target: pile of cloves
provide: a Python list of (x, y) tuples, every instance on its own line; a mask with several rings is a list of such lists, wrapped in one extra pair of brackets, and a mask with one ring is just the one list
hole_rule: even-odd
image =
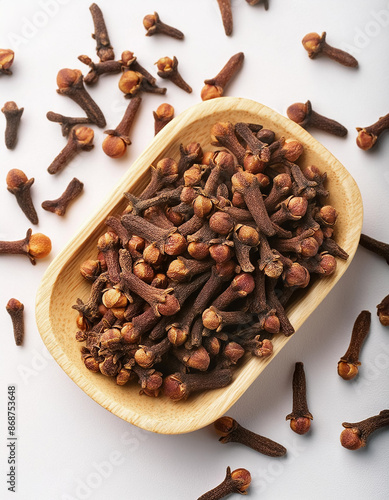
[(338, 213), (327, 203), (326, 173), (311, 165), (302, 170), (297, 163), (303, 152), (303, 145), (296, 140), (277, 138), (274, 132), (256, 124), (219, 122), (212, 127), (211, 133), (215, 151), (204, 151), (197, 141), (180, 147), (180, 159), (164, 158), (151, 168), (151, 180), (139, 197), (125, 192), (128, 203), (123, 213), (106, 219), (107, 232), (98, 239), (96, 255), (81, 265), (81, 274), (93, 284), (87, 301), (79, 299), (73, 307), (78, 311), (76, 340), (86, 342), (81, 352), (86, 368), (114, 378), (120, 386), (133, 379), (138, 380), (144, 394), (155, 397), (162, 391), (173, 400), (185, 399), (193, 392), (226, 386), (232, 379), (232, 369), (248, 353), (260, 357), (272, 355), (272, 336), (281, 332), (289, 337), (295, 331), (284, 309), (296, 291), (307, 286), (313, 276), (324, 277), (336, 272), (336, 257), (346, 259), (347, 255), (332, 238)]

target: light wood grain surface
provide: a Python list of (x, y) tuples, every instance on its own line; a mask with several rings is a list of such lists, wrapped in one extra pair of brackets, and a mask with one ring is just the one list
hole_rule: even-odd
[(195, 141), (200, 142), (204, 150), (210, 149), (210, 129), (216, 121), (245, 121), (260, 124), (275, 131), (277, 137), (296, 138), (304, 144), (304, 153), (299, 165), (306, 166), (313, 163), (328, 174), (329, 203), (335, 207), (339, 213), (335, 236), (336, 240), (350, 255), (348, 261), (338, 260), (337, 270), (332, 276), (315, 281), (301, 298), (288, 308), (288, 314), (298, 336), (298, 329), (331, 290), (349, 266), (357, 248), (362, 225), (363, 212), (361, 196), (355, 181), (343, 166), (327, 150), (302, 128), (265, 106), (247, 99), (226, 97), (197, 104), (178, 116), (159, 133), (146, 150), (129, 169), (119, 184), (101, 205), (101, 209), (95, 213), (50, 265), (43, 278), (36, 299), (36, 318), (39, 331), (44, 342), (56, 361), (75, 383), (99, 404), (124, 420), (150, 431), (166, 434), (176, 434), (194, 431), (207, 425), (225, 413), (240, 397), (287, 343), (289, 339), (279, 334), (274, 340), (274, 355), (264, 360), (249, 356), (235, 372), (233, 382), (225, 388), (200, 394), (185, 401), (173, 402), (164, 397), (154, 398), (139, 395), (138, 383), (123, 387), (116, 385), (114, 379), (90, 372), (85, 368), (80, 355), (80, 345), (75, 339), (77, 313), (71, 307), (78, 297), (87, 298), (90, 286), (80, 275), (79, 266), (86, 259), (96, 255), (97, 238), (107, 230), (104, 221), (109, 215), (121, 213), (126, 204), (122, 193), (128, 190), (138, 195), (148, 182), (150, 165), (167, 156), (179, 159), (179, 145)]

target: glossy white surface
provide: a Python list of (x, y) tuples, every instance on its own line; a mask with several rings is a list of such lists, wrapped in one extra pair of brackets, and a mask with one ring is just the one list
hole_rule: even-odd
[[(237, 445), (220, 445), (212, 427), (182, 436), (161, 436), (142, 431), (110, 414), (79, 390), (47, 354), (34, 322), (35, 293), (49, 260), (31, 266), (27, 259), (1, 256), (0, 316), (2, 324), (0, 419), (2, 426), (0, 434), (0, 497), (38, 500), (100, 499), (127, 496), (135, 500), (195, 499), (223, 479), (226, 466), (248, 468), (253, 475), (250, 498), (293, 500), (311, 498), (340, 500), (346, 495), (356, 499), (386, 499), (389, 495), (387, 476), (389, 434), (385, 430), (372, 437), (365, 451), (349, 452), (338, 444), (342, 421), (359, 421), (380, 411), (389, 405), (389, 331), (378, 323), (375, 306), (388, 292), (388, 264), (361, 248), (344, 277), (276, 359), (229, 412), (245, 426), (288, 447), (288, 456), (274, 460)], [(28, 222), (5, 187), (5, 176), (10, 168), (20, 168), (35, 179), (33, 194), (40, 220), (37, 230), (53, 238), (53, 258), (116, 183), (153, 137), (152, 111), (162, 102), (170, 102), (177, 114), (198, 101), (203, 79), (213, 77), (232, 54), (243, 50), (246, 57), (243, 69), (225, 93), (255, 99), (284, 114), (289, 103), (310, 99), (317, 111), (342, 122), (350, 131), (344, 140), (313, 131), (314, 136), (338, 158), (356, 179), (363, 196), (365, 214), (364, 233), (389, 242), (389, 230), (387, 226), (389, 174), (387, 163), (389, 139), (384, 136), (376, 150), (364, 153), (355, 146), (355, 126), (367, 126), (389, 111), (387, 51), (389, 39), (389, 1), (319, 2), (270, 0), (270, 10), (248, 6), (245, 0), (232, 0), (235, 30), (231, 39), (224, 36), (216, 1), (201, 0), (127, 1), (99, 0), (117, 56), (125, 49), (132, 50), (144, 66), (155, 74), (153, 63), (163, 55), (178, 56), (180, 72), (193, 88), (191, 96), (165, 81), (168, 92), (165, 97), (145, 95), (136, 125), (130, 133), (132, 144), (124, 160), (108, 159), (101, 150), (102, 130), (95, 128), (95, 149), (76, 158), (59, 176), (50, 176), (45, 169), (65, 144), (58, 126), (45, 120), (47, 110), (72, 115), (79, 114), (77, 105), (56, 94), (56, 72), (63, 67), (86, 69), (76, 58), (84, 53), (96, 60), (88, 2), (71, 0), (5, 1), (0, 2), (0, 46), (13, 48), (16, 54), (12, 77), (0, 76), (0, 104), (12, 99), (25, 108), (17, 148), (9, 152), (0, 141), (1, 186), (0, 207), (0, 240), (23, 238)], [(346, 351), (354, 319), (363, 308), (372, 311), (372, 328), (362, 352), (360, 376), (354, 382), (344, 382), (336, 373), (337, 360)], [(293, 434), (284, 418), (291, 410), (291, 379), (295, 360), (304, 362), (307, 376), (309, 408), (314, 416), (311, 434), (302, 437)], [(300, 42), (305, 33), (326, 30), (328, 43), (353, 50), (361, 66), (356, 70), (345, 68), (327, 59), (309, 60)], [(17, 494), (7, 493), (6, 405), (7, 385), (17, 384), (18, 400)], [(119, 122), (127, 104), (117, 86), (118, 76), (104, 77), (90, 92), (103, 109), (109, 129)], [(40, 209), (41, 201), (58, 197), (74, 175), (85, 183), (85, 190), (63, 219)], [(144, 36), (143, 16), (157, 10), (163, 20), (185, 32), (185, 41)], [(10, 321), (4, 307), (11, 296), (25, 303), (26, 339), (23, 348), (14, 346)], [(0, 115), (0, 135), (4, 129), (4, 119)]]

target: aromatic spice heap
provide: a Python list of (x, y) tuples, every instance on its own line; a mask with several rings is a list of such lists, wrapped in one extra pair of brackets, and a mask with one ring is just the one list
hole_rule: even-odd
[(151, 180), (139, 197), (125, 192), (128, 204), (122, 215), (106, 219), (107, 232), (98, 239), (96, 256), (81, 264), (81, 275), (93, 284), (86, 303), (79, 298), (73, 308), (78, 311), (76, 340), (87, 343), (81, 348), (83, 361), (89, 370), (115, 378), (120, 386), (135, 378), (141, 386), (141, 393), (156, 397), (161, 391), (174, 400), (186, 399), (191, 393), (225, 386), (232, 381), (232, 369), (246, 353), (261, 357), (273, 354), (272, 336), (280, 332), (289, 337), (295, 331), (283, 309), (296, 291), (307, 286), (313, 275), (325, 277), (335, 272), (337, 256), (347, 260), (347, 253), (339, 247), (332, 237), (337, 215), (336, 209), (327, 204), (326, 173), (312, 165), (302, 170), (297, 162), (303, 152), (303, 145), (296, 140), (276, 138), (275, 133), (259, 125), (244, 123), (216, 123), (212, 128), (212, 140), (219, 150), (203, 152), (199, 142), (180, 147), (180, 159), (164, 158), (151, 168)]

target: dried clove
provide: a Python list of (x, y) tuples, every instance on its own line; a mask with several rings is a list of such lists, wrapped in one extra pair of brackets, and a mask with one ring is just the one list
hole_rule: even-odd
[(204, 81), (205, 86), (201, 89), (201, 98), (203, 101), (223, 96), (225, 89), (228, 84), (232, 79), (236, 73), (240, 70), (243, 64), (244, 56), (243, 52), (239, 52), (230, 58), (229, 60), (219, 73), (214, 78), (210, 79)]
[(389, 410), (383, 410), (377, 415), (356, 423), (343, 422), (341, 426), (345, 427), (341, 434), (340, 439), (342, 446), (350, 450), (356, 450), (366, 446), (370, 434), (380, 428), (389, 426)]
[(96, 52), (98, 56), (102, 62), (112, 60), (114, 59), (114, 52), (112, 47), (110, 41), (102, 12), (97, 4), (93, 3), (89, 8), (93, 19), (95, 33), (91, 37), (96, 40)]
[(311, 421), (313, 418), (308, 409), (306, 394), (306, 381), (303, 363), (298, 361), (295, 365), (295, 370), (293, 376), (293, 411), (286, 416), (286, 420), (290, 420), (290, 426), (293, 431), (301, 435), (306, 433), (310, 430)]
[(275, 457), (284, 456), (287, 451), (283, 446), (267, 438), (257, 434), (241, 426), (237, 421), (230, 417), (226, 416), (220, 418), (214, 422), (215, 431), (222, 437), (218, 440), (222, 443), (235, 442), (240, 443), (268, 456)]
[(311, 103), (309, 100), (305, 103), (295, 103), (288, 107), (287, 114), (290, 119), (304, 128), (311, 126), (329, 133), (336, 136), (343, 137), (347, 135), (347, 129), (341, 124), (318, 113), (312, 109)]
[(231, 7), (231, 0), (217, 0), (221, 14), (223, 25), (225, 32), (226, 35), (229, 36), (232, 34), (233, 26), (233, 19)]
[(155, 85), (156, 79), (137, 61), (137, 57), (135, 57), (133, 52), (127, 50), (122, 52), (121, 58), (120, 62), (123, 70), (130, 69), (141, 74), (148, 80), (151, 85)]
[(11, 169), (8, 173), (6, 179), (7, 187), (8, 191), (15, 195), (18, 204), (26, 216), (32, 224), (38, 224), (38, 217), (32, 201), (30, 190), (34, 182), (34, 178), (28, 179), (24, 172), (18, 169)]
[(0, 49), (0, 75), (3, 74), (8, 75), (12, 75), (12, 71), (10, 69), (14, 61), (14, 52), (10, 49)]
[(372, 148), (376, 143), (379, 137), (383, 132), (389, 128), (389, 114), (388, 114), (380, 118), (377, 122), (370, 126), (362, 128), (357, 128), (358, 134), (356, 142), (359, 147), (364, 150), (368, 150)]
[(24, 310), (24, 305), (18, 300), (14, 298), (11, 298), (6, 305), (6, 309), (10, 316), (13, 324), (14, 337), (16, 345), (20, 347), (23, 343), (24, 335), (24, 318), (23, 314)]
[(143, 75), (139, 72), (130, 70), (124, 72), (121, 77), (119, 81), (119, 89), (125, 94), (124, 97), (127, 98), (132, 98), (136, 96), (143, 91), (143, 92), (164, 95), (167, 89), (158, 87), (154, 84), (151, 84), (149, 80)]
[(389, 265), (389, 244), (380, 241), (370, 237), (362, 233), (360, 239), (359, 244), (368, 250), (384, 258)]
[(109, 135), (104, 140), (102, 146), (104, 152), (112, 158), (119, 158), (123, 156), (127, 150), (127, 146), (131, 144), (128, 134), (134, 122), (138, 110), (142, 101), (141, 97), (134, 97), (129, 104), (121, 121), (115, 130), (106, 130), (104, 133)]
[(106, 74), (116, 74), (121, 72), (123, 68), (122, 61), (109, 60), (102, 62), (98, 63), (94, 63), (91, 58), (85, 55), (81, 55), (77, 57), (83, 64), (88, 65), (90, 69), (88, 73), (84, 78), (84, 83), (87, 85), (92, 85), (96, 83), (101, 75)]
[(362, 345), (369, 332), (371, 321), (371, 313), (368, 311), (362, 311), (357, 318), (354, 325), (351, 338), (350, 344), (348, 349), (343, 357), (341, 357), (338, 363), (338, 374), (345, 380), (351, 380), (357, 375), (359, 370), (358, 367), (362, 364), (359, 360), (359, 356)]
[(65, 68), (59, 71), (57, 76), (58, 94), (68, 96), (84, 110), (88, 118), (99, 127), (103, 127), (107, 124), (105, 118), (102, 112), (98, 106), (88, 93), (83, 84), (83, 76), (80, 70), (73, 70)]
[(7, 101), (1, 111), (3, 112), (6, 118), (5, 142), (7, 149), (14, 149), (16, 145), (18, 131), (22, 114), (23, 114), (24, 108), (19, 109), (14, 101)]
[(154, 12), (154, 14), (146, 15), (143, 20), (143, 24), (146, 30), (146, 36), (151, 36), (158, 33), (167, 35), (176, 39), (182, 40), (184, 38), (184, 34), (179, 30), (168, 25), (162, 22), (157, 12)]
[(24, 239), (15, 241), (0, 241), (0, 254), (19, 254), (28, 256), (32, 264), (35, 265), (36, 263), (35, 259), (45, 258), (51, 252), (51, 242), (49, 238), (43, 234), (39, 233), (32, 234), (32, 230), (29, 228)]
[(47, 170), (51, 174), (55, 174), (62, 170), (80, 151), (89, 151), (93, 149), (93, 145), (94, 133), (92, 129), (88, 127), (79, 126), (72, 129), (68, 139), (67, 145), (65, 147), (53, 161)]
[(84, 184), (76, 178), (73, 178), (63, 193), (60, 197), (54, 200), (47, 200), (43, 202), (41, 206), (45, 210), (52, 212), (60, 216), (64, 216), (69, 205), (74, 199), (80, 195), (83, 189)]
[(321, 36), (316, 33), (310, 33), (305, 36), (302, 41), (303, 46), (307, 51), (310, 58), (313, 59), (321, 53), (336, 61), (345, 66), (350, 67), (358, 67), (358, 61), (351, 55), (339, 49), (337, 49), (327, 44), (326, 39), (326, 32), (323, 32)]
[(160, 58), (156, 63), (158, 70), (158, 76), (164, 79), (167, 79), (171, 81), (180, 88), (188, 93), (192, 93), (192, 89), (183, 79), (177, 68), (178, 68), (178, 60), (174, 55), (173, 59), (166, 57)]
[(49, 121), (55, 122), (61, 124), (62, 135), (67, 138), (70, 132), (75, 125), (89, 124), (93, 122), (87, 117), (79, 117), (81, 118), (63, 116), (63, 115), (50, 111), (49, 111), (46, 116)]
[(267, 0), (246, 0), (249, 5), (253, 6), (258, 4), (263, 3), (265, 10), (268, 10), (269, 6), (269, 1)]
[(230, 467), (227, 467), (226, 476), (223, 482), (211, 490), (204, 494), (199, 497), (198, 500), (219, 500), (232, 493), (246, 494), (251, 482), (251, 476), (249, 471), (243, 468), (237, 469), (232, 472), (231, 471)]
[(389, 326), (389, 295), (387, 295), (381, 302), (381, 303), (377, 305), (377, 314), (379, 318), (380, 323), (384, 326)]
[(155, 135), (163, 129), (174, 117), (174, 107), (167, 103), (163, 103), (158, 107), (156, 111), (153, 111), (154, 121), (154, 133)]
[(232, 371), (229, 369), (216, 369), (210, 372), (200, 374), (196, 373), (177, 373), (170, 375), (164, 379), (163, 390), (166, 396), (175, 401), (186, 399), (192, 394), (200, 391), (217, 389), (228, 385), (232, 379)]

